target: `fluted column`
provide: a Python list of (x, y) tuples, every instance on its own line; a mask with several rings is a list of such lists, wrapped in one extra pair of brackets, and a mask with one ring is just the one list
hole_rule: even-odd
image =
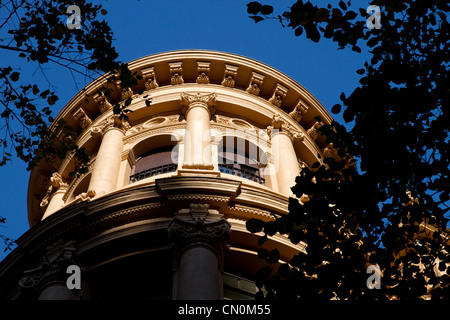
[(205, 205), (191, 204), (190, 209), (182, 210), (176, 214), (169, 226), (169, 237), (175, 245), (175, 261), (173, 299), (178, 300), (219, 300), (223, 299), (223, 257), (230, 231), (230, 225), (222, 215), (213, 210), (208, 210), (208, 204)]
[(64, 206), (64, 202), (63, 198), (69, 187), (60, 174), (55, 172), (50, 179), (50, 186), (46, 194), (39, 205), (43, 208), (47, 205), (47, 207), (43, 216), (42, 220), (46, 218), (63, 207)]
[(107, 124), (103, 130), (103, 136), (101, 144), (97, 154), (88, 190), (91, 191), (95, 191), (96, 198), (97, 197), (116, 190), (121, 162), (121, 156), (123, 149), (123, 138), (127, 129), (131, 126), (125, 121), (118, 120), (118, 117), (114, 117)]
[(186, 125), (184, 149), (184, 157), (183, 168), (206, 169), (213, 169), (211, 146), (211, 136), (210, 123), (211, 117), (214, 113), (214, 105), (216, 96), (214, 93), (210, 94), (193, 94), (181, 93), (182, 109), (182, 113), (184, 113), (186, 120)]
[(271, 138), (272, 151), (275, 161), (275, 166), (278, 188), (279, 192), (287, 196), (293, 196), (291, 189), (295, 184), (295, 178), (300, 174), (300, 168), (295, 150), (293, 144), (294, 139), (303, 139), (302, 135), (296, 132), (286, 123), (282, 120), (279, 115), (275, 115), (271, 124), (268, 128)]

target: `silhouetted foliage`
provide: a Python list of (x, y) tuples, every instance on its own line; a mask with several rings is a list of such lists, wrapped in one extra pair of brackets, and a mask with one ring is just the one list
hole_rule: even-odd
[[(89, 82), (101, 75), (108, 74), (108, 82), (120, 81), (122, 88), (132, 87), (137, 84), (139, 77), (136, 72), (131, 72), (127, 65), (117, 60), (118, 55), (113, 45), (113, 34), (107, 23), (101, 18), (108, 13), (101, 5), (95, 5), (86, 0), (76, 1), (81, 13), (81, 28), (69, 29), (66, 24), (68, 18), (67, 9), (74, 2), (59, 0), (10, 0), (0, 2), (0, 50), (16, 52), (18, 57), (28, 64), (33, 64), (48, 82), (44, 84), (30, 83), (30, 76), (21, 72), (20, 65), (12, 66), (2, 65), (5, 61), (0, 62), (0, 168), (16, 157), (26, 162), (29, 170), (41, 161), (51, 161), (55, 159), (64, 159), (68, 152), (72, 153), (75, 166), (74, 174), (86, 173), (91, 158), (86, 149), (76, 146), (77, 130), (61, 120), (50, 131), (49, 126), (54, 121), (52, 108), (57, 105), (59, 98), (54, 86), (46, 74), (47, 66), (58, 67), (72, 76), (76, 88), (75, 77), (80, 77)], [(113, 112), (123, 119), (127, 119), (129, 100), (124, 103), (115, 103)], [(107, 97), (111, 92), (105, 88), (104, 93)], [(4, 239), (8, 248), (10, 239)]]
[[(306, 253), (300, 253), (277, 268), (261, 270), (257, 284), (267, 290), (266, 296), (260, 291), (257, 297), (268, 299), (422, 299), (450, 299), (450, 233), (447, 227), (450, 193), (449, 166), (450, 92), (449, 65), (450, 59), (448, 14), (450, 6), (446, 1), (430, 0), (381, 0), (376, 3), (381, 11), (381, 29), (368, 29), (366, 22), (370, 15), (365, 8), (352, 9), (352, 1), (333, 2), (322, 8), (309, 2), (297, 1), (286, 11), (279, 15), (273, 13), (273, 7), (255, 2), (247, 3), (247, 11), (255, 22), (273, 19), (280, 22), (282, 26), (292, 28), (296, 37), (303, 35), (317, 43), (322, 37), (336, 42), (339, 48), (360, 52), (363, 46), (368, 48), (372, 58), (356, 71), (360, 76), (359, 85), (350, 96), (341, 95), (341, 103), (330, 108), (333, 113), (342, 113), (344, 120), (355, 124), (349, 131), (337, 123), (323, 126), (320, 131), (338, 152), (339, 157), (324, 158), (324, 165), (317, 164), (301, 171), (292, 190), (298, 198), (307, 195), (310, 201), (302, 203), (291, 197), (289, 204), (289, 214), (269, 223), (248, 221), (247, 227), (250, 232), (264, 231), (266, 237), (278, 233), (287, 234), (293, 243), (306, 243)], [(365, 272), (370, 263), (379, 266), (382, 275), (380, 289), (369, 289), (366, 283), (370, 274)], [(266, 259), (271, 254), (266, 252), (259, 255)]]

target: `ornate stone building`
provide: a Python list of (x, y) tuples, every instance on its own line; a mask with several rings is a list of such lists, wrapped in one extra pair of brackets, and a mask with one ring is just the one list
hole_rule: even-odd
[[(333, 151), (316, 131), (322, 124), (331, 122), (331, 116), (311, 93), (286, 75), (260, 62), (234, 54), (201, 50), (182, 50), (152, 55), (130, 62), (128, 67), (143, 76), (136, 88), (126, 88), (106, 82), (106, 75), (98, 78), (79, 93), (60, 112), (52, 126), (62, 119), (78, 130), (77, 145), (85, 148), (93, 155), (89, 172), (80, 176), (71, 176), (75, 163), (70, 153), (65, 159), (42, 163), (31, 172), (28, 193), (28, 213), (30, 228), (18, 241), (18, 247), (0, 263), (0, 296), (5, 299), (251, 299), (257, 291), (253, 281), (256, 271), (265, 264), (257, 255), (259, 235), (246, 231), (245, 222), (252, 217), (268, 221), (288, 212), (288, 201), (295, 178), (303, 167), (312, 165), (323, 153)], [(288, 261), (302, 246), (294, 246), (285, 236), (277, 235), (266, 240), (263, 248), (279, 250), (281, 260)], [(127, 122), (113, 115), (113, 104), (133, 97)], [(78, 266), (81, 273), (80, 283), (71, 288), (67, 287), (70, 265)], [(109, 87), (114, 93), (106, 98), (100, 88)], [(146, 96), (152, 99), (150, 107), (145, 104)]]

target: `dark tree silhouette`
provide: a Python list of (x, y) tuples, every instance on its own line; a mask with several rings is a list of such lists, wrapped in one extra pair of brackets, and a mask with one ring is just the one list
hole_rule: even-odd
[[(106, 73), (110, 82), (120, 81), (121, 87), (131, 87), (137, 83), (139, 76), (128, 69), (127, 65), (118, 61), (118, 55), (113, 45), (113, 34), (106, 21), (101, 17), (108, 13), (101, 5), (95, 5), (86, 0), (75, 1), (81, 15), (80, 28), (74, 28), (76, 11), (66, 11), (73, 1), (53, 0), (10, 0), (0, 2), (0, 51), (16, 53), (18, 57), (41, 72), (47, 82), (43, 84), (28, 83), (30, 77), (22, 73), (19, 65), (3, 65), (4, 61), (0, 61), (0, 168), (16, 157), (26, 162), (29, 170), (41, 161), (50, 161), (56, 158), (63, 159), (68, 152), (72, 152), (75, 163), (74, 175), (86, 172), (91, 157), (84, 148), (78, 148), (75, 142), (77, 137), (76, 130), (65, 123), (61, 122), (50, 131), (49, 126), (53, 121), (52, 114), (52, 107), (57, 105), (58, 93), (53, 90), (55, 88), (47, 74), (47, 69), (66, 71), (74, 80), (80, 77), (89, 82)], [(114, 105), (114, 112), (120, 118), (127, 118), (127, 107), (131, 102), (131, 98)], [(7, 249), (11, 247), (12, 240), (2, 236)], [(107, 97), (112, 92), (105, 88), (104, 93)], [(5, 219), (0, 217), (0, 223), (5, 223)]]
[[(247, 11), (255, 22), (271, 20), (279, 21), (284, 28), (292, 28), (296, 37), (304, 35), (316, 43), (323, 38), (336, 42), (339, 48), (360, 52), (363, 46), (369, 49), (372, 58), (356, 71), (361, 77), (358, 86), (349, 97), (341, 93), (341, 103), (331, 107), (333, 113), (342, 113), (344, 121), (354, 123), (349, 131), (335, 122), (319, 129), (337, 153), (332, 157), (326, 157), (323, 167), (317, 163), (311, 168), (303, 168), (292, 189), (297, 197), (308, 195), (309, 201), (301, 203), (295, 198), (290, 199), (289, 214), (267, 223), (256, 220), (249, 220), (246, 227), (253, 232), (264, 231), (266, 237), (277, 233), (288, 234), (293, 243), (306, 242), (306, 254), (300, 253), (287, 263), (278, 264), (278, 253), (261, 249), (259, 254), (271, 264), (260, 271), (257, 285), (268, 290), (265, 296), (261, 290), (257, 298), (284, 299), (450, 299), (450, 233), (448, 227), (450, 198), (449, 131), (450, 127), (449, 30), (448, 15), (450, 6), (446, 1), (430, 0), (377, 0), (381, 15), (380, 28), (370, 28), (365, 24), (368, 18), (375, 22), (366, 8), (355, 8), (351, 1), (332, 2), (324, 8), (299, 0), (281, 14), (276, 14), (272, 6), (253, 1), (247, 4)], [(381, 272), (380, 289), (374, 289), (366, 269), (371, 264), (377, 266)]]

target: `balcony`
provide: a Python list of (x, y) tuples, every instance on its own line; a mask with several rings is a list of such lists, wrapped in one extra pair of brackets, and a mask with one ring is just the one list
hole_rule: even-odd
[(220, 172), (233, 175), (247, 179), (258, 183), (263, 185), (265, 184), (265, 180), (260, 174), (259, 170), (255, 168), (243, 164), (239, 164), (233, 163), (235, 164), (220, 164), (218, 165), (219, 169)]
[(141, 180), (147, 178), (165, 173), (173, 172), (177, 170), (177, 166), (179, 166), (175, 163), (170, 163), (172, 164), (168, 164), (155, 167), (144, 170), (134, 174), (130, 176), (130, 183), (133, 183)]

